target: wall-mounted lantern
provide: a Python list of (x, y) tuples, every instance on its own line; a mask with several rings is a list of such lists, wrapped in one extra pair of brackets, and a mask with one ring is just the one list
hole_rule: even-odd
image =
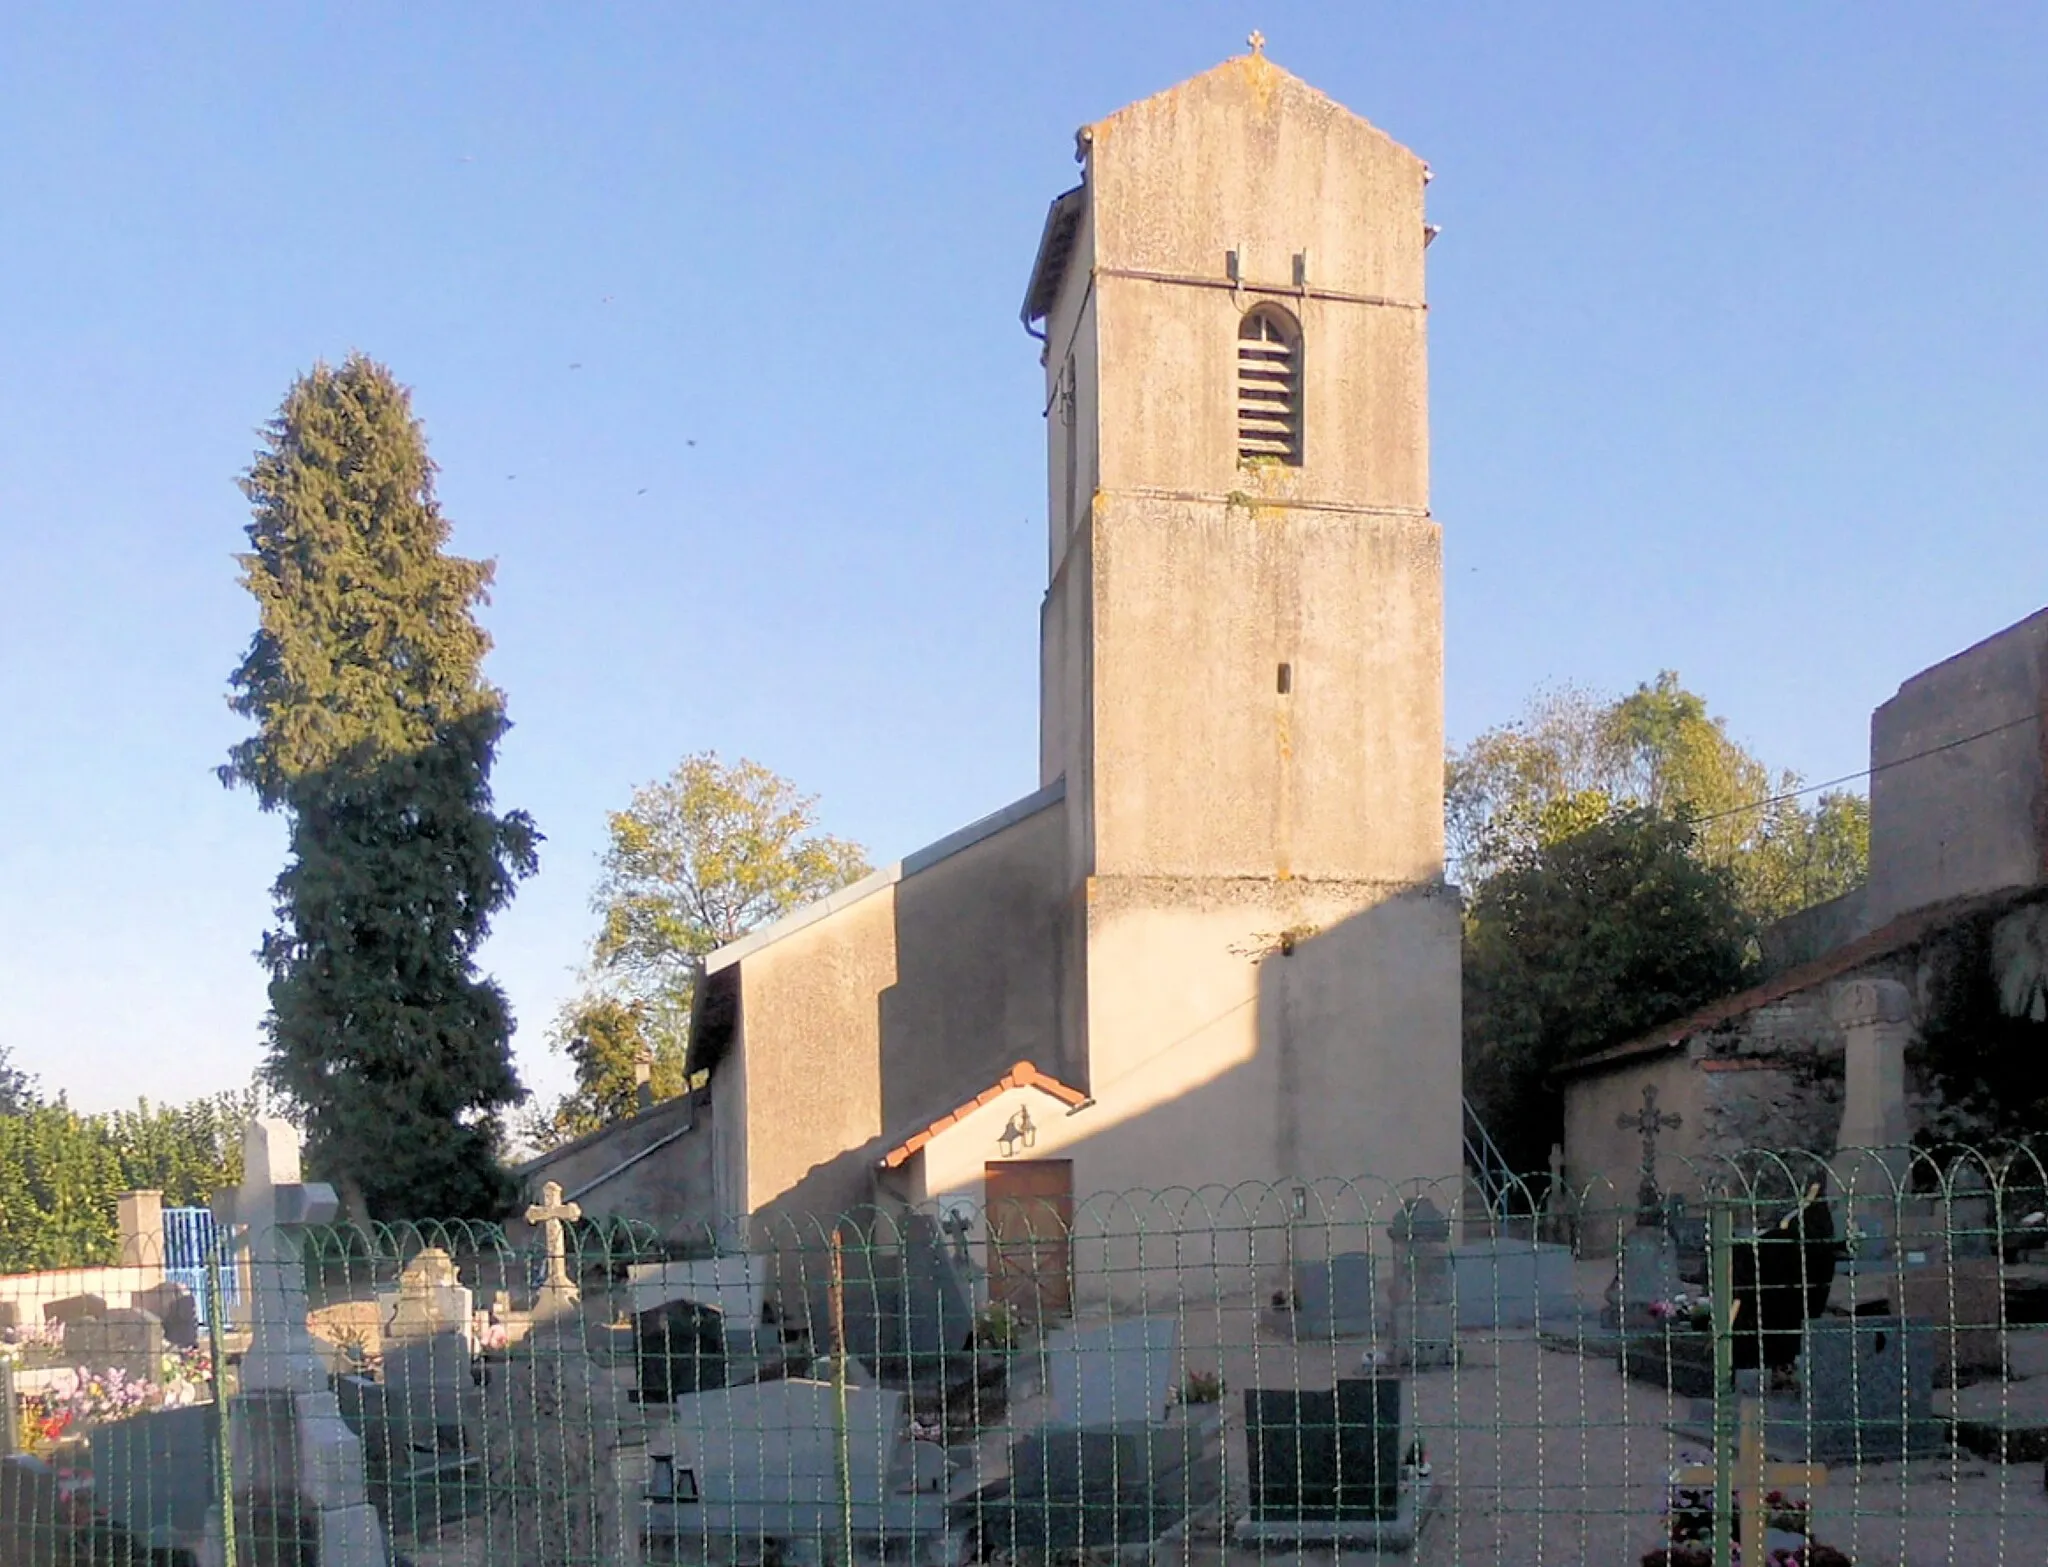
[(1037, 1128), (1030, 1117), (1028, 1106), (1020, 1106), (1007, 1123), (999, 1138), (999, 1144), (1004, 1157), (1013, 1157), (1020, 1146), (1027, 1149), (1035, 1146)]

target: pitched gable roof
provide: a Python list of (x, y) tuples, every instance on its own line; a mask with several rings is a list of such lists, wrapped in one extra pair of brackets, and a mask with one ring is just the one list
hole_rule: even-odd
[(904, 1139), (881, 1157), (880, 1164), (888, 1169), (898, 1167), (939, 1134), (957, 1123), (970, 1113), (1012, 1089), (1029, 1087), (1044, 1092), (1072, 1109), (1088, 1103), (1088, 1095), (1038, 1070), (1030, 1061), (1019, 1061), (1002, 1078), (978, 1095)]

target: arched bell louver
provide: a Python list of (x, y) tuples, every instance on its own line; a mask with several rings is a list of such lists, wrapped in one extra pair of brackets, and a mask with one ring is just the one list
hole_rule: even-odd
[(1238, 437), (1240, 458), (1275, 460), (1294, 466), (1302, 463), (1302, 417), (1301, 334), (1293, 318), (1277, 307), (1262, 304), (1245, 315), (1240, 325), (1238, 367)]

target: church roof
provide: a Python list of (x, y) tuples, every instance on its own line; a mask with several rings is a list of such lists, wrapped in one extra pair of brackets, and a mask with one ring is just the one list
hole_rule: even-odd
[(1931, 904), (1902, 915), (1878, 929), (1764, 982), (1709, 1004), (1637, 1038), (1556, 1067), (1548, 1076), (1555, 1084), (1602, 1074), (1679, 1050), (1692, 1037), (1850, 973), (1864, 965), (1913, 947), (1940, 931), (1974, 915), (2003, 910), (2040, 892), (2030, 885)]
[(882, 1156), (880, 1164), (890, 1169), (901, 1165), (933, 1139), (972, 1112), (1010, 1090), (1028, 1087), (1044, 1092), (1072, 1109), (1088, 1103), (1088, 1095), (1038, 1070), (1030, 1061), (1019, 1061), (999, 1080), (981, 1093), (907, 1137)]
[(741, 961), (773, 944), (938, 863), (1065, 799), (1065, 776), (916, 851), (829, 896), (802, 907), (760, 929), (709, 954), (694, 994), (685, 1069), (691, 1073), (715, 1067), (727, 1054), (738, 1020), (738, 974)]
[[(1415, 154), (1346, 106), (1269, 60), (1262, 52), (1263, 39), (1254, 39), (1254, 52), (1228, 58), (1208, 70), (1143, 99), (1137, 100), (1080, 129), (1076, 137), (1084, 146), (1121, 121), (1155, 111), (1159, 107), (1217, 84), (1242, 87), (1248, 99), (1263, 106), (1282, 93), (1305, 105), (1342, 114), (1421, 162)], [(1087, 200), (1087, 187), (1085, 183), (1059, 195), (1050, 206), (1020, 314), (1027, 328), (1046, 316), (1056, 301), (1069, 264)]]

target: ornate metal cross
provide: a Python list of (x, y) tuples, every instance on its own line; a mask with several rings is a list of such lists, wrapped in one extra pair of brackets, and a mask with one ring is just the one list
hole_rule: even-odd
[(572, 1304), (579, 1298), (579, 1292), (567, 1269), (567, 1250), (563, 1230), (564, 1221), (576, 1221), (582, 1217), (580, 1205), (563, 1201), (563, 1190), (559, 1182), (549, 1181), (542, 1186), (542, 1201), (527, 1208), (525, 1214), (527, 1222), (542, 1226), (547, 1266), (541, 1292), (544, 1301), (552, 1305)]
[(1661, 1222), (1662, 1201), (1655, 1177), (1656, 1143), (1659, 1131), (1663, 1129), (1677, 1130), (1682, 1124), (1682, 1117), (1674, 1113), (1660, 1112), (1657, 1108), (1657, 1090), (1654, 1084), (1645, 1084), (1643, 1088), (1643, 1109), (1637, 1114), (1624, 1113), (1617, 1116), (1618, 1129), (1640, 1131), (1643, 1145), (1638, 1194), (1638, 1224), (1653, 1225)]

